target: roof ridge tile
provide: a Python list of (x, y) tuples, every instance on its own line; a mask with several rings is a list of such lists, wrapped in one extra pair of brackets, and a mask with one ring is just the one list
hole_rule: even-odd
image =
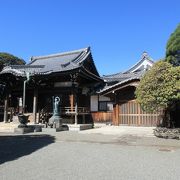
[(88, 52), (86, 51), (90, 48), (88, 47), (89, 48), (84, 48), (76, 50), (71, 51), (67, 51), (59, 53), (52, 54), (40, 56), (32, 56), (31, 58), (31, 62), (35, 60), (46, 59), (54, 57), (64, 56), (73, 54), (81, 52), (85, 51), (83, 52)]

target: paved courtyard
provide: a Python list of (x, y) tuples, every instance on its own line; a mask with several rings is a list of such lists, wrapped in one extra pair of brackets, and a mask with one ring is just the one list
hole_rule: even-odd
[(98, 132), (94, 133), (90, 133), (90, 131), (84, 131), (80, 133), (76, 132), (67, 132), (51, 133), (47, 134), (43, 133), (36, 133), (25, 135), (19, 135), (4, 133), (0, 133), (0, 180), (19, 180), (23, 179), (28, 180), (67, 180), (84, 180), (89, 179), (106, 180), (135, 180), (133, 179), (142, 180), (180, 180), (180, 141), (176, 140), (168, 140), (156, 138), (152, 136), (138, 136), (134, 134), (112, 134), (106, 135)]
[(152, 137), (154, 136), (153, 131), (153, 129), (156, 127), (143, 127), (127, 126), (103, 126), (99, 128), (90, 129), (85, 131), (80, 131), (80, 133), (85, 134), (97, 134), (112, 135), (121, 136), (125, 135), (129, 135), (141, 137)]

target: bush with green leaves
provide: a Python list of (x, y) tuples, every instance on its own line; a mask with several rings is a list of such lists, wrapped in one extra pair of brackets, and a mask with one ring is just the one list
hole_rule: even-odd
[(145, 74), (142, 78), (137, 88), (135, 93), (137, 98), (137, 100), (141, 105), (144, 110), (148, 112), (153, 112), (159, 109), (171, 109), (174, 103), (180, 100), (180, 66), (174, 67), (173, 67), (170, 63), (162, 61), (158, 61), (160, 62), (155, 63), (153, 67), (147, 72)]

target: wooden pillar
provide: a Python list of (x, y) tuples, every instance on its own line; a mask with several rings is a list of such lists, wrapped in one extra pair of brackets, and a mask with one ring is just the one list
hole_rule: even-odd
[(3, 119), (5, 123), (8, 122), (8, 97), (10, 96), (6, 95), (4, 102), (4, 119)]
[(78, 124), (78, 117), (77, 119), (78, 115), (78, 111), (77, 98), (77, 93), (75, 96), (75, 124)]
[[(136, 103), (138, 107), (138, 124), (136, 125), (140, 126), (141, 124), (141, 115), (140, 108), (140, 104)], [(143, 123), (144, 123), (144, 122), (143, 121)]]
[(33, 118), (35, 125), (37, 123), (36, 118), (37, 120), (37, 108), (38, 94), (38, 89), (34, 89), (34, 93), (33, 104)]
[(116, 125), (119, 125), (119, 106), (120, 105), (116, 104)]
[(116, 119), (116, 105), (113, 105), (113, 120), (112, 118), (113, 122), (113, 125), (115, 125)]
[(78, 111), (77, 98), (77, 83), (78, 73), (73, 73), (75, 74), (70, 74), (71, 82), (72, 82), (72, 86), (73, 100), (73, 105), (75, 105), (75, 124), (78, 124), (78, 117), (77, 119), (78, 115)]
[(70, 111), (72, 112), (73, 111), (74, 103), (74, 94), (71, 94), (70, 97)]
[(120, 103), (118, 106), (118, 125), (122, 124), (120, 116), (121, 117), (123, 117), (119, 115), (121, 114)]
[(113, 108), (113, 125), (119, 125), (119, 105), (117, 104), (115, 104)]

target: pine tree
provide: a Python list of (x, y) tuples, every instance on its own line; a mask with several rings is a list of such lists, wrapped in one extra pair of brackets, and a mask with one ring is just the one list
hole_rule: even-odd
[(170, 63), (175, 66), (180, 66), (180, 24), (179, 24), (176, 29), (171, 35), (167, 43), (166, 50), (166, 61)]

